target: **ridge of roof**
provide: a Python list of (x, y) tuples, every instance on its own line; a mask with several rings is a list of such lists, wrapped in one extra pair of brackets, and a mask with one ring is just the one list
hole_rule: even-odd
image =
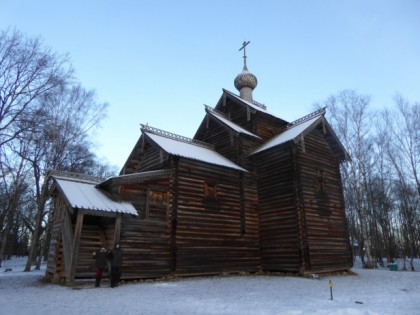
[(238, 95), (232, 92), (225, 89), (222, 89), (224, 93), (227, 93), (239, 100), (245, 104), (255, 109), (271, 115), (273, 115), (267, 112), (267, 106), (254, 100), (252, 100), (252, 103), (248, 101), (243, 99)]
[(174, 169), (160, 169), (162, 170), (157, 170), (141, 172), (120, 175), (112, 177), (98, 184), (96, 187), (103, 187), (109, 185), (118, 185), (130, 183), (134, 183), (140, 180), (156, 178), (169, 177), (174, 173)]
[(97, 177), (85, 174), (73, 172), (58, 170), (51, 170), (49, 176), (50, 176), (57, 179), (62, 179), (75, 182), (90, 184), (97, 184), (106, 179), (98, 177)]
[(286, 126), (286, 129), (290, 129), (296, 127), (296, 126), (305, 122), (317, 116), (322, 115), (326, 113), (326, 107), (324, 107), (322, 108), (317, 110), (311, 113), (296, 120), (290, 123)]
[(229, 116), (207, 105), (205, 105), (205, 109), (207, 113), (218, 119), (221, 123), (225, 125), (239, 133), (245, 134), (256, 138), (261, 139), (260, 137), (249, 131), (243, 128), (235, 123), (231, 121)]
[(147, 125), (141, 124), (141, 131), (153, 134), (167, 138), (177, 141), (184, 142), (190, 144), (195, 145), (214, 150), (214, 146), (208, 143), (190, 138), (176, 134), (160, 129), (152, 127)]

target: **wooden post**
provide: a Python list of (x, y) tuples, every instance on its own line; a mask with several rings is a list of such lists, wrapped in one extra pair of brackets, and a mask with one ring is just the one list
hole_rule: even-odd
[(122, 215), (120, 214), (118, 214), (116, 218), (115, 224), (114, 235), (114, 246), (120, 242), (121, 226), (122, 219)]
[(78, 212), (76, 224), (75, 229), (73, 242), (72, 259), (70, 269), (70, 281), (73, 281), (75, 276), (79, 249), (80, 240), (83, 223), (84, 215), (80, 210)]
[(241, 237), (244, 236), (244, 235), (246, 231), (246, 226), (245, 207), (245, 189), (244, 176), (243, 172), (240, 172), (239, 178), (240, 188), (240, 233)]
[(305, 135), (301, 134), (301, 138), (302, 152), (306, 153), (304, 152), (306, 152), (305, 147), (305, 143), (304, 136)]
[(295, 202), (298, 227), (298, 234), (299, 246), (298, 251), (299, 255), (300, 265), (299, 271), (301, 275), (304, 275), (305, 271), (309, 270), (309, 254), (307, 246), (306, 228), (306, 224), (304, 206), (303, 190), (300, 176), (301, 172), (299, 162), (299, 151), (294, 145), (291, 149), (291, 154), (294, 171), (294, 181), (296, 198)]
[(148, 220), (149, 218), (149, 214), (150, 208), (149, 210), (150, 204), (151, 194), (151, 190), (148, 186), (146, 193), (146, 197), (145, 214), (145, 220)]
[(63, 248), (64, 260), (65, 276), (67, 280), (70, 280), (71, 276), (72, 255), (73, 245), (73, 233), (71, 220), (69, 211), (66, 210), (63, 217), (63, 227), (62, 232)]
[(171, 273), (175, 273), (177, 269), (177, 243), (176, 239), (178, 219), (177, 216), (178, 209), (179, 187), (178, 177), (179, 167), (179, 161), (177, 158), (175, 161), (175, 175), (174, 173), (172, 188), (173, 192), (172, 213), (172, 221), (170, 227), (170, 249), (171, 253), (170, 270)]

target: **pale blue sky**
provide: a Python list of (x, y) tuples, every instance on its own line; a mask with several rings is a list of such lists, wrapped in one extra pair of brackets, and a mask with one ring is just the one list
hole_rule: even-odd
[(87, 88), (96, 90), (99, 100), (109, 103), (108, 114), (96, 136), (98, 156), (106, 158), (112, 165), (122, 166), (140, 135), (140, 122), (191, 138), (204, 117), (204, 104), (214, 107), (224, 88), (237, 93), (232, 82), (243, 66), (242, 52), (237, 51), (244, 40), (251, 41), (247, 49), (247, 68), (258, 77), (258, 85), (253, 94), (255, 100), (265, 104), (270, 112), (286, 120), (292, 121), (312, 111), (312, 104), (345, 89), (353, 89), (372, 97), (372, 106), (378, 108), (391, 106), (397, 91), (411, 101), (420, 101), (420, 0), (376, 0), (260, 1), (198, 0), (161, 1), (37, 0), (0, 0), (0, 29), (14, 27), (30, 36), (41, 35), (47, 45), (58, 53), (69, 53), (79, 81)]

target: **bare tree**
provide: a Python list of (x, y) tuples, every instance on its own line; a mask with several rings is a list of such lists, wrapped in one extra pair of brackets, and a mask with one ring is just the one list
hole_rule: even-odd
[[(106, 104), (97, 102), (95, 92), (86, 90), (79, 85), (72, 82), (73, 71), (67, 56), (54, 53), (43, 45), (41, 38), (30, 38), (17, 31), (7, 30), (0, 32), (0, 162), (1, 166), (0, 183), (0, 195), (6, 197), (0, 200), (0, 233), (14, 230), (16, 235), (22, 231), (20, 236), (25, 243), (29, 243), (28, 232), (31, 239), (28, 260), (25, 270), (29, 271), (45, 242), (40, 242), (48, 224), (48, 202), (50, 185), (48, 172), (53, 169), (92, 173), (116, 173), (112, 168), (98, 161), (92, 150), (93, 146), (88, 139), (104, 116)], [(20, 189), (13, 189), (18, 183), (28, 191), (32, 192), (32, 199), (27, 199), (28, 194), (19, 195)], [(20, 172), (18, 167), (6, 167), (20, 161), (24, 166)], [(13, 192), (15, 197), (12, 204), (10, 196)], [(31, 176), (22, 177), (23, 171)], [(39, 259), (37, 269), (41, 265)]]
[(384, 111), (382, 115), (386, 127), (381, 131), (389, 134), (388, 140), (384, 142), (387, 156), (393, 169), (395, 202), (398, 213), (400, 236), (400, 250), (402, 257), (411, 256), (411, 269), (414, 270), (413, 260), (419, 253), (419, 246), (418, 241), (420, 234), (420, 185), (419, 178), (420, 156), (420, 127), (419, 123), (420, 117), (420, 104), (410, 105), (408, 101), (398, 94), (395, 98), (396, 110), (392, 111)]
[[(28, 146), (28, 150), (24, 151), (24, 158), (30, 163), (35, 186), (34, 191), (37, 207), (37, 212), (28, 260), (24, 271), (29, 271), (32, 263), (39, 254), (39, 248), (46, 245), (39, 243), (47, 221), (47, 204), (50, 194), (50, 185), (48, 172), (53, 169), (78, 171), (83, 167), (89, 167), (93, 162), (94, 156), (87, 148), (87, 139), (93, 128), (97, 127), (105, 112), (106, 104), (97, 102), (94, 91), (87, 91), (78, 85), (70, 87), (60, 87), (42, 95), (37, 99), (38, 108), (31, 117), (26, 118), (32, 120), (31, 127), (22, 133), (18, 138), (22, 146)], [(40, 268), (40, 259), (36, 268)]]
[(376, 223), (377, 236), (376, 243), (382, 243), (376, 246), (381, 248), (379, 259), (386, 257), (388, 262), (392, 262), (397, 255), (397, 223), (398, 217), (395, 205), (395, 191), (394, 170), (387, 156), (387, 147), (391, 140), (391, 134), (388, 126), (381, 117), (376, 121), (377, 135), (375, 140), (376, 144), (376, 150), (377, 162), (375, 165), (371, 196), (374, 210), (372, 219)]
[[(343, 181), (346, 205), (346, 210), (354, 222), (350, 222), (354, 226), (349, 228), (355, 233), (354, 237), (358, 240), (359, 248), (365, 249), (361, 256), (365, 267), (371, 268), (375, 266), (375, 262), (372, 253), (372, 242), (368, 215), (371, 210), (371, 205), (367, 197), (368, 179), (372, 162), (370, 153), (372, 149), (371, 130), (372, 113), (369, 112), (368, 108), (370, 100), (368, 96), (359, 95), (355, 91), (349, 90), (341, 91), (337, 96), (332, 96), (325, 102), (329, 109), (332, 124), (342, 142), (348, 151), (352, 159), (352, 163), (345, 164), (342, 168), (343, 174)], [(363, 254), (366, 254), (367, 262), (365, 262)]]
[[(65, 83), (71, 76), (73, 71), (69, 65), (67, 56), (61, 56), (54, 53), (49, 49), (44, 47), (40, 38), (29, 38), (17, 31), (8, 30), (0, 32), (0, 147), (12, 140), (29, 124), (22, 124), (23, 114), (33, 110), (32, 105), (33, 101), (45, 93)], [(21, 129), (15, 126), (19, 121)]]
[(420, 122), (420, 102), (412, 105), (399, 94), (395, 98), (398, 114), (392, 115), (394, 121), (392, 134), (394, 139), (393, 144), (395, 151), (401, 154), (401, 165), (405, 173), (414, 183), (417, 189), (418, 194), (420, 195)]
[(28, 177), (28, 168), (24, 159), (17, 159), (4, 155), (3, 158), (2, 163), (0, 163), (0, 177), (1, 197), (2, 201), (0, 205), (0, 231), (3, 236), (0, 248), (0, 260), (5, 254), (6, 248), (10, 242), (9, 241), (9, 237), (15, 225), (15, 222), (18, 214), (18, 210), (24, 201), (23, 198), (25, 194), (29, 189), (27, 181)]

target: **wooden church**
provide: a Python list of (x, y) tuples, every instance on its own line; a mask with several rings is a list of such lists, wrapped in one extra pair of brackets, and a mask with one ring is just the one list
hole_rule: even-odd
[(81, 175), (56, 172), (52, 175), (54, 182), (54, 214), (46, 277), (68, 281), (80, 278), (94, 277), (91, 253), (102, 245), (111, 248), (118, 242), (123, 250), (122, 279), (131, 279), (247, 272), (289, 272), (302, 275), (347, 270), (353, 267), (345, 215), (339, 164), (350, 159), (325, 118), (325, 109), (321, 109), (293, 122), (286, 121), (270, 113), (265, 106), (255, 101), (252, 94), (257, 85), (257, 79), (247, 68), (244, 44), (244, 69), (233, 81), (240, 95), (224, 90), (215, 108), (205, 107), (205, 115), (193, 139), (187, 138), (142, 124), (140, 137), (118, 176), (103, 181)]

